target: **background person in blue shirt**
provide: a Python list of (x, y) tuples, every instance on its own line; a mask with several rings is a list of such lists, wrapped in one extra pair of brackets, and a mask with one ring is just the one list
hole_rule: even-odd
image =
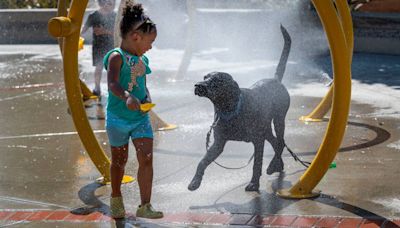
[(98, 4), (100, 8), (94, 12), (89, 15), (84, 25), (81, 33), (85, 33), (91, 26), (93, 29), (92, 58), (93, 66), (95, 66), (95, 71), (94, 75), (95, 83), (95, 87), (93, 90), (93, 94), (100, 97), (101, 95), (101, 89), (100, 85), (103, 67), (103, 59), (106, 53), (114, 48), (114, 26), (116, 15), (114, 11), (115, 4), (115, 0), (97, 0)]

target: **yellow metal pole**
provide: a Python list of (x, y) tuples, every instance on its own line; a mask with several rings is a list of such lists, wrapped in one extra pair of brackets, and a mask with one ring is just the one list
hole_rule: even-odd
[[(326, 33), (330, 47), (335, 83), (333, 87), (333, 101), (331, 118), (328, 124), (327, 130), (321, 145), (313, 161), (310, 166), (295, 185), (289, 189), (283, 189), (278, 191), (278, 195), (284, 198), (309, 198), (318, 196), (320, 192), (311, 192), (323, 177), (329, 168), (329, 166), (335, 157), (344, 135), (349, 111), (351, 94), (351, 74), (350, 53), (349, 49), (352, 45), (348, 45), (346, 39), (346, 32), (341, 23), (332, 1), (322, 0), (312, 0), (313, 3), (318, 13)], [(347, 14), (351, 14), (346, 4), (347, 9), (340, 12), (342, 19), (349, 18)]]
[(338, 12), (345, 35), (346, 40), (346, 44), (349, 52), (350, 58), (350, 63), (352, 62), (352, 58), (354, 45), (354, 39), (353, 26), (350, 8), (346, 0), (337, 0), (335, 1), (337, 8)]
[[(352, 58), (354, 38), (353, 33), (353, 26), (351, 17), (350, 10), (346, 1), (344, 0), (335, 0), (336, 4), (339, 15), (341, 20), (341, 24), (344, 30), (346, 39), (346, 43), (348, 47), (350, 54), (350, 62)], [(331, 107), (332, 103), (333, 92), (334, 82), (333, 82), (326, 95), (317, 106), (311, 113), (305, 116), (300, 117), (300, 120), (308, 122), (317, 122), (322, 121), (325, 115), (327, 114)]]
[[(66, 0), (58, 0), (58, 4), (57, 7), (58, 5), (57, 15), (58, 17), (65, 16), (63, 17), (67, 16), (68, 12), (67, 11)], [(59, 37), (58, 39), (57, 37), (60, 48), (61, 53), (64, 51), (62, 50), (63, 44), (63, 39), (64, 39), (63, 37)]]
[[(100, 146), (88, 121), (81, 96), (81, 90), (78, 69), (78, 45), (80, 34), (80, 29), (88, 0), (73, 0), (67, 17), (57, 17), (50, 19), (48, 27), (50, 33), (55, 37), (64, 37), (63, 50), (63, 54), (64, 76), (66, 93), (69, 106), (71, 111), (71, 115), (79, 136), (92, 161), (103, 177), (102, 182), (105, 183), (110, 183), (110, 161)], [(133, 178), (129, 176), (124, 176), (123, 183), (133, 181)]]
[[(57, 17), (65, 17), (68, 15), (67, 6), (66, 0), (58, 0), (58, 4)], [(84, 98), (96, 99), (97, 98), (88, 87), (82, 80), (80, 80), (81, 92)], [(60, 48), (61, 53), (63, 53), (63, 49), (64, 37), (57, 37)]]
[(300, 119), (301, 121), (310, 122), (319, 122), (323, 121), (324, 116), (328, 113), (331, 107), (332, 103), (333, 92), (334, 84), (336, 82), (333, 82), (330, 87), (326, 95), (311, 113), (305, 116), (301, 116)]

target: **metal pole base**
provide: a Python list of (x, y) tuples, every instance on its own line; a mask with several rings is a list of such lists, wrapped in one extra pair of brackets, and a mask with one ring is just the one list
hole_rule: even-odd
[(328, 119), (324, 118), (314, 118), (307, 116), (302, 116), (298, 119), (301, 121), (306, 122), (321, 122)]
[(277, 195), (283, 198), (288, 199), (304, 199), (315, 198), (320, 196), (320, 191), (316, 192), (304, 193), (296, 193), (290, 192), (290, 189), (282, 189), (277, 191)]
[[(125, 175), (124, 176), (122, 180), (123, 185), (124, 184), (129, 183), (135, 181), (135, 178), (131, 176)], [(101, 178), (97, 178), (96, 181), (96, 182), (106, 185), (111, 184), (111, 181), (109, 180), (105, 180), (104, 177), (99, 177)]]

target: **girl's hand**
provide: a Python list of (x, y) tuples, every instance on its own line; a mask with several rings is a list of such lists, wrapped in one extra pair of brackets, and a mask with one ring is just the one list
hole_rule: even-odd
[(140, 110), (140, 102), (137, 98), (132, 96), (128, 96), (127, 101), (126, 99), (126, 104), (127, 108), (133, 111), (134, 111)]
[(152, 101), (150, 97), (151, 96), (146, 96), (146, 97), (142, 103), (143, 104), (148, 103), (152, 103)]
[(141, 104), (140, 107), (142, 113), (144, 113), (144, 114), (149, 112), (155, 105), (156, 104), (150, 103), (143, 103), (145, 104)]

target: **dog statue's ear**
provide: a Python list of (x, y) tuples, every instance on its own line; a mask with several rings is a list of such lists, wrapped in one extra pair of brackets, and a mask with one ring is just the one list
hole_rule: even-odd
[(240, 89), (237, 83), (231, 76), (227, 74), (228, 75), (224, 75), (225, 80), (223, 80), (223, 85), (220, 91), (221, 91), (221, 96), (228, 100), (235, 100), (239, 97), (240, 93)]
[(208, 73), (208, 74), (204, 76), (204, 80), (206, 80), (214, 76), (217, 76), (221, 73), (219, 72), (210, 72), (212, 73)]
[(213, 71), (214, 75), (218, 75), (220, 79), (221, 78), (223, 80), (234, 80), (232, 76), (229, 74), (225, 72), (214, 72)]
[(239, 97), (241, 92), (240, 89), (240, 88), (236, 81), (232, 79), (232, 87), (235, 88), (233, 94), (233, 96), (238, 97)]

